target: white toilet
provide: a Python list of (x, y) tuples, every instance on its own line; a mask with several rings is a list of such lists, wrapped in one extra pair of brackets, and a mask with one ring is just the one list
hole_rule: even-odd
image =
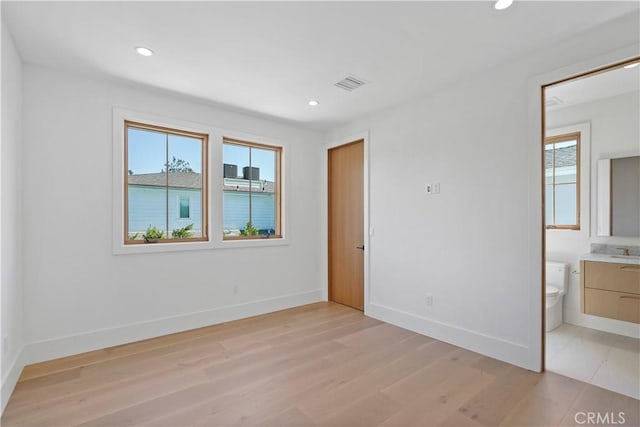
[(563, 296), (567, 290), (569, 265), (565, 263), (551, 262), (546, 262), (546, 332), (554, 330), (563, 323)]

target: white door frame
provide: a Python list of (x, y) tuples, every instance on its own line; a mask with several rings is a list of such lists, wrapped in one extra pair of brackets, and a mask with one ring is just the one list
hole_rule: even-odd
[(543, 115), (542, 88), (547, 85), (637, 57), (640, 50), (640, 44), (636, 44), (620, 49), (545, 73), (533, 77), (528, 80), (528, 121), (527, 125), (529, 166), (528, 170), (529, 192), (529, 215), (528, 219), (529, 239), (529, 262), (527, 271), (529, 307), (529, 359), (527, 364), (530, 370), (540, 372), (544, 371), (544, 298), (544, 288), (545, 246), (542, 211), (542, 169)]

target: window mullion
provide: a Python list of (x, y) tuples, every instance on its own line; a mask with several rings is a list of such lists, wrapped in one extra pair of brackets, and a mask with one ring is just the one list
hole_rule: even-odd
[(554, 142), (552, 150), (552, 208), (552, 221), (554, 226), (557, 226), (556, 217), (556, 179), (556, 145)]
[(168, 160), (169, 152), (169, 136), (168, 132), (165, 136), (165, 169), (166, 175), (165, 180), (166, 184), (165, 193), (166, 194), (165, 201), (166, 226), (165, 228), (166, 232), (166, 238), (169, 238), (169, 164)]
[(252, 147), (249, 147), (249, 220), (251, 223), (252, 228), (249, 232), (253, 231), (252, 210), (252, 178), (253, 174), (252, 157)]

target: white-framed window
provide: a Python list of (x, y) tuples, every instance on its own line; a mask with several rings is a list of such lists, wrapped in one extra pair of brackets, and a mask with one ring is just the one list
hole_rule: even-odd
[[(278, 246), (289, 244), (286, 237), (285, 168), (285, 143), (272, 138), (219, 128), (207, 125), (118, 108), (113, 109), (113, 254), (149, 253), (246, 247)], [(224, 147), (227, 143), (244, 144), (257, 154), (247, 167), (263, 168), (257, 177), (253, 168), (248, 170), (252, 196), (250, 215), (259, 226), (257, 235), (245, 226), (238, 229), (249, 235), (232, 236), (224, 225), (225, 186)], [(274, 221), (264, 225), (256, 214), (261, 201), (257, 201), (259, 194), (268, 195), (273, 201)], [(273, 153), (273, 177), (264, 187), (255, 192), (253, 186), (264, 184), (268, 168), (260, 160), (261, 149)], [(143, 198), (132, 193), (143, 190), (165, 195), (146, 207), (139, 203)], [(138, 142), (136, 133), (156, 141), (157, 147), (152, 144), (143, 149), (144, 137)], [(150, 205), (155, 206), (154, 220), (146, 210)], [(199, 157), (194, 154), (199, 143), (202, 149)], [(176, 151), (175, 147), (184, 149)]]

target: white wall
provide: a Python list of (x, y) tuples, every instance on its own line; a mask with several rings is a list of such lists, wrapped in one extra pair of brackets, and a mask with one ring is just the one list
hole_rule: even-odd
[(1, 47), (2, 59), (2, 127), (0, 151), (1, 188), (0, 221), (1, 250), (0, 254), (2, 321), (1, 333), (3, 342), (1, 370), (2, 378), (2, 410), (6, 404), (22, 367), (20, 357), (23, 344), (23, 305), (21, 233), (22, 227), (22, 185), (21, 174), (23, 165), (22, 156), (22, 63), (11, 36), (5, 25), (2, 25), (2, 43)]
[(589, 175), (582, 178), (581, 193), (582, 200), (581, 219), (581, 230), (547, 230), (547, 258), (551, 260), (570, 263), (572, 272), (568, 292), (564, 299), (564, 322), (629, 336), (640, 337), (640, 329), (636, 324), (582, 314), (580, 308), (580, 255), (590, 252), (590, 243), (603, 243), (625, 245), (640, 245), (640, 239), (626, 237), (599, 237), (596, 233), (596, 204), (597, 160), (614, 157), (623, 157), (640, 154), (640, 95), (637, 91), (596, 101), (547, 111), (547, 130), (551, 130), (581, 123), (590, 123), (590, 152), (582, 151), (582, 158), (591, 158), (588, 167)]
[[(26, 64), (24, 70), (24, 131), (24, 244), (27, 255), (24, 260), (25, 302), (25, 333), (28, 344), (27, 361), (31, 362), (89, 350), (321, 300), (320, 262), (323, 235), (314, 224), (322, 223), (321, 204), (317, 196), (325, 188), (321, 176), (322, 134), (263, 119), (227, 111), (162, 92), (141, 89), (116, 82), (95, 80)], [(278, 246), (130, 255), (112, 255), (112, 110), (114, 106), (150, 114), (286, 141), (287, 171), (289, 185), (286, 189), (288, 245)], [(239, 285), (238, 295), (233, 292), (234, 285)]]
[[(374, 230), (368, 253), (370, 257), (369, 301), (365, 302), (368, 315), (531, 369), (539, 369), (541, 357), (541, 213), (540, 84), (530, 84), (542, 75), (637, 43), (637, 15), (631, 15), (572, 39), (458, 82), (433, 94), (340, 127), (330, 135), (328, 143), (334, 143), (358, 132), (369, 131), (370, 148), (370, 225)], [(428, 196), (424, 193), (425, 183), (441, 183), (441, 193)], [(427, 307), (425, 296), (433, 294), (433, 307)]]

